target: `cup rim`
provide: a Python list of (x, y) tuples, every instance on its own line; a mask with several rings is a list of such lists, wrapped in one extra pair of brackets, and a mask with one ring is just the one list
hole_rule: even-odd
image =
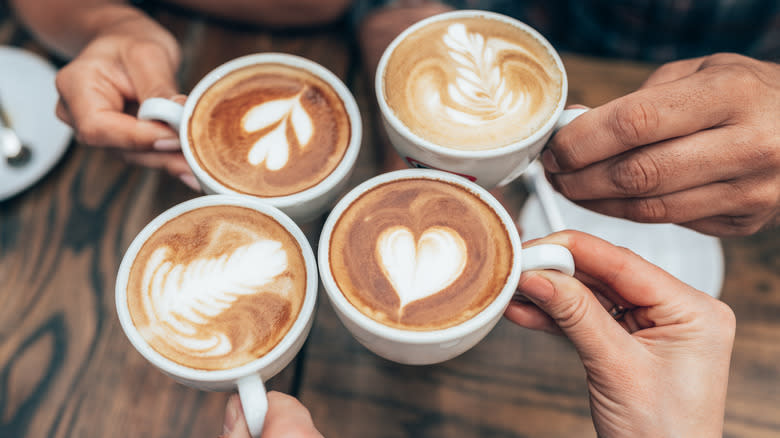
[[(279, 208), (289, 207), (320, 196), (330, 191), (350, 172), (357, 158), (362, 140), (362, 119), (355, 98), (340, 78), (323, 66), (311, 60), (295, 55), (273, 52), (246, 55), (227, 61), (209, 72), (195, 85), (184, 104), (179, 132), (180, 141), (185, 158), (195, 175), (210, 188), (222, 194), (234, 194), (259, 198)], [(215, 83), (230, 73), (241, 68), (258, 64), (280, 64), (304, 70), (327, 82), (335, 91), (343, 103), (350, 123), (350, 139), (341, 161), (331, 173), (313, 186), (298, 192), (287, 195), (265, 197), (238, 191), (218, 181), (202, 167), (192, 152), (188, 137), (189, 120), (200, 97)]]
[[(558, 53), (549, 41), (535, 29), (525, 23), (511, 17), (498, 13), (480, 10), (458, 10), (441, 13), (421, 20), (408, 27), (391, 42), (382, 54), (376, 72), (374, 80), (375, 93), (380, 110), (386, 122), (392, 126), (406, 140), (438, 154), (459, 159), (490, 158), (506, 155), (527, 147), (537, 142), (553, 129), (563, 110), (567, 99), (568, 83), (565, 67)], [(408, 36), (428, 24), (444, 20), (456, 18), (471, 18), (480, 17), (505, 23), (517, 27), (526, 32), (542, 45), (548, 52), (561, 72), (561, 95), (552, 114), (542, 126), (530, 135), (524, 138), (492, 149), (474, 150), (462, 150), (441, 146), (416, 134), (406, 127), (386, 102), (384, 90), (384, 73), (390, 57), (397, 46)]]
[[(351, 321), (367, 331), (379, 337), (407, 344), (421, 344), (442, 343), (457, 340), (477, 331), (503, 312), (513, 296), (521, 274), (521, 255), (522, 245), (517, 228), (510, 216), (499, 202), (486, 190), (462, 177), (446, 172), (430, 169), (404, 169), (378, 175), (365, 181), (346, 194), (335, 206), (326, 220), (320, 236), (318, 248), (318, 264), (322, 283), (331, 303)], [(407, 179), (426, 179), (450, 183), (468, 191), (484, 202), (497, 214), (508, 234), (513, 253), (511, 269), (504, 285), (492, 302), (478, 313), (460, 324), (442, 329), (423, 331), (408, 330), (387, 326), (362, 313), (347, 300), (336, 283), (330, 268), (329, 254), (330, 240), (334, 227), (345, 211), (356, 199), (368, 191), (382, 184)]]
[[(127, 338), (138, 352), (151, 363), (166, 373), (184, 380), (208, 383), (220, 382), (238, 379), (251, 374), (259, 373), (282, 358), (285, 353), (292, 348), (297, 340), (306, 333), (310, 318), (314, 311), (318, 289), (318, 272), (314, 254), (304, 234), (295, 222), (278, 209), (262, 201), (244, 196), (230, 195), (206, 195), (189, 200), (171, 207), (149, 222), (134, 238), (124, 255), (118, 271), (115, 289), (115, 304), (120, 324)], [(266, 354), (241, 366), (220, 370), (205, 370), (188, 367), (175, 362), (153, 349), (140, 334), (132, 321), (127, 304), (127, 284), (131, 267), (139, 251), (148, 238), (164, 224), (186, 212), (205, 207), (222, 205), (239, 206), (253, 209), (272, 218), (285, 228), (294, 238), (300, 247), (304, 260), (307, 275), (304, 300), (295, 322), (281, 340)], [(266, 379), (272, 376), (262, 376)]]

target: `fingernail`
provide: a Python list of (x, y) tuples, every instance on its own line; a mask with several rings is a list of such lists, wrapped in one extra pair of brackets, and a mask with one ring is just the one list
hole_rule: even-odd
[(179, 174), (179, 179), (186, 185), (192, 189), (196, 191), (202, 191), (200, 184), (194, 176), (195, 175), (187, 174), (181, 174), (180, 176)]
[(560, 172), (560, 168), (558, 164), (557, 160), (555, 156), (550, 149), (546, 149), (541, 155), (541, 159), (543, 166), (547, 171), (552, 172)]
[(574, 104), (566, 107), (565, 109), (590, 109), (590, 108), (584, 105), (580, 104)]
[(227, 403), (224, 422), (223, 427), (223, 434), (228, 435), (232, 432), (238, 419), (239, 411), (238, 400), (239, 400), (237, 395), (231, 395)]
[(546, 303), (551, 299), (555, 293), (555, 289), (550, 281), (538, 274), (526, 273), (522, 275), (517, 289), (530, 300), (539, 303)]
[(181, 146), (180, 142), (178, 138), (167, 138), (163, 139), (156, 140), (153, 144), (153, 148), (158, 151), (165, 151), (163, 152), (180, 150)]

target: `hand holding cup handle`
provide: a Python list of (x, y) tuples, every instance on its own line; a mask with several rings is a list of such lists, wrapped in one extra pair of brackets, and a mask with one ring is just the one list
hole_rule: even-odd
[(184, 108), (184, 106), (169, 99), (161, 98), (150, 98), (143, 101), (139, 108), (137, 115), (139, 119), (146, 120), (156, 120), (164, 122), (179, 132), (181, 125)]

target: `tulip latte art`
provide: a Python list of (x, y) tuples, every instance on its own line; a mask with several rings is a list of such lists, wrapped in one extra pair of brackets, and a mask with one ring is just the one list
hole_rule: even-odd
[(331, 235), (329, 250), (330, 268), (338, 288), (354, 307), (371, 318), (388, 326), (412, 330), (434, 330), (453, 326), (470, 319), (493, 301), (503, 288), (512, 266), (513, 254), (510, 239), (500, 219), (490, 207), (468, 190), (443, 181), (416, 178), (398, 180), (380, 185), (364, 193), (351, 204), (338, 220)]
[(220, 183), (242, 193), (263, 197), (285, 196), (308, 189), (327, 177), (338, 165), (345, 153), (351, 135), (348, 115), (344, 105), (337, 93), (327, 82), (304, 70), (280, 64), (258, 64), (231, 72), (211, 86), (200, 98), (189, 121), (189, 140), (193, 154), (202, 168)]
[(128, 306), (134, 324), (143, 338), (159, 353), (176, 362), (191, 368), (212, 370), (234, 368), (261, 357), (275, 346), (289, 330), (296, 319), (304, 298), (306, 278), (303, 256), (294, 238), (272, 218), (254, 210), (235, 206), (212, 206), (189, 211), (167, 222), (147, 240), (137, 255), (130, 272), (127, 291)]
[(413, 32), (396, 46), (389, 58), (384, 75), (384, 92), (387, 103), (401, 122), (417, 135), (436, 144), (457, 149), (478, 150), (497, 148), (526, 138), (544, 125), (554, 113), (562, 92), (562, 75), (554, 59), (543, 45), (525, 31), (508, 23), (484, 17), (457, 18), (433, 22)]

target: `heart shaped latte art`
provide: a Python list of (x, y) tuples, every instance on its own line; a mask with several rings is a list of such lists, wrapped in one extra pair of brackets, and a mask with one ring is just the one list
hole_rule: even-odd
[(384, 230), (378, 238), (376, 250), (382, 271), (391, 283), (399, 297), (401, 309), (410, 303), (433, 295), (443, 290), (454, 282), (462, 273), (466, 264), (467, 247), (462, 237), (454, 229), (438, 226), (427, 229), (416, 242), (413, 234), (407, 227), (395, 226)]

